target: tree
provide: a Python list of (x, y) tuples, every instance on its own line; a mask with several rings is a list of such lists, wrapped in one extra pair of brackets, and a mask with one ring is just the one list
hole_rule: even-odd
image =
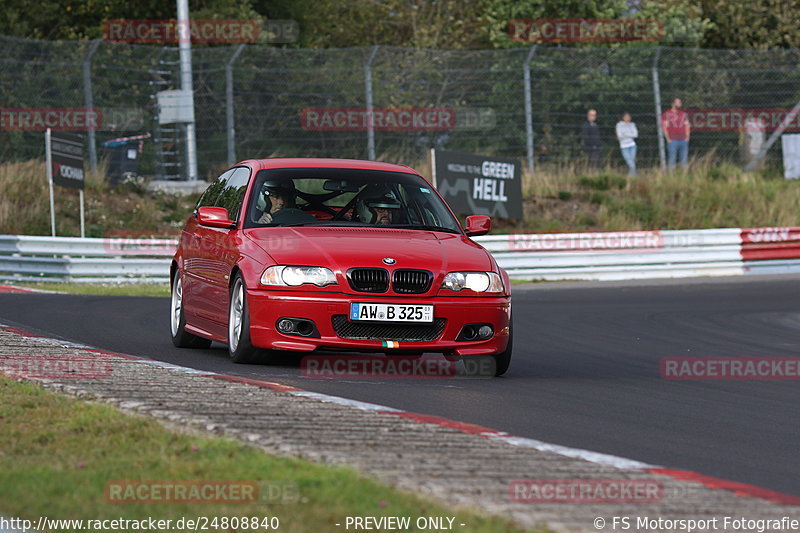
[[(137, 0), (133, 3), (129, 0), (43, 0), (36, 3), (35, 7), (27, 0), (4, 0), (3, 7), (0, 11), (0, 35), (51, 40), (68, 40), (93, 39), (102, 37), (103, 23), (111, 19), (175, 19), (177, 14), (176, 3), (172, 0)], [(193, 0), (189, 2), (192, 18), (253, 18), (259, 15), (252, 7), (250, 0)]]
[(253, 5), (260, 12), (272, 18), (292, 18), (299, 22), (301, 33), (298, 47), (327, 48), (337, 48), (357, 46), (390, 45), (423, 48), (485, 48), (490, 46), (481, 27), (482, 2), (469, 0), (353, 0), (346, 2), (338, 0), (304, 0), (276, 2), (264, 0), (256, 0)]
[(699, 0), (703, 15), (714, 23), (706, 33), (703, 46), (715, 48), (762, 49), (785, 48), (800, 48), (800, 29), (798, 25), (798, 3), (794, 0)]

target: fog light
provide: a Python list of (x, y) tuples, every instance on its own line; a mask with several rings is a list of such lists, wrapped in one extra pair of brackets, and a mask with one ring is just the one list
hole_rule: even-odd
[(485, 323), (473, 323), (469, 324), (465, 324), (456, 338), (456, 341), (483, 341), (491, 338), (494, 334), (494, 330), (491, 324)]
[(282, 319), (278, 322), (277, 326), (280, 331), (284, 333), (288, 333), (294, 331), (295, 326), (294, 321), (287, 319)]

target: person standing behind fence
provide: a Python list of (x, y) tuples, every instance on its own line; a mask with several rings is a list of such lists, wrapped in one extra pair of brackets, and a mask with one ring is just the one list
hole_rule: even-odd
[(587, 119), (582, 128), (582, 137), (585, 151), (589, 161), (590, 167), (598, 169), (600, 162), (601, 140), (599, 127), (596, 122), (597, 114), (596, 110), (590, 109), (587, 113)]
[(620, 120), (616, 125), (616, 135), (619, 142), (622, 155), (629, 169), (628, 175), (632, 176), (636, 176), (636, 158), (637, 146), (635, 140), (638, 136), (638, 130), (629, 112), (624, 112)]
[(688, 154), (690, 134), (690, 123), (687, 115), (682, 109), (682, 102), (680, 98), (673, 98), (671, 109), (662, 113), (662, 127), (667, 144), (668, 150), (668, 166), (669, 170), (673, 170), (678, 156), (680, 157), (680, 162), (683, 169), (686, 170), (688, 166)]

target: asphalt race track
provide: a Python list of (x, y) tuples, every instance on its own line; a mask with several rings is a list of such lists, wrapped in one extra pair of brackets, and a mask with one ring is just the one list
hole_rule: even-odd
[(221, 344), (206, 350), (176, 350), (169, 340), (168, 299), (34, 294), (0, 294), (0, 322), (118, 352), (138, 355), (204, 370), (281, 382), (306, 389), (487, 426), (518, 435), (760, 486), (800, 496), (800, 381), (676, 381), (660, 379), (661, 357), (720, 356), (800, 356), (800, 276), (777, 276), (638, 284), (545, 284), (514, 289), (515, 353), (507, 376), (498, 379), (366, 380), (322, 380), (302, 378), (297, 364), (243, 366), (230, 363)]

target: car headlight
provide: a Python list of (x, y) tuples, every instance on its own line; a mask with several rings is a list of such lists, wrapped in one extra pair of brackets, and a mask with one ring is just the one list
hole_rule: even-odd
[(284, 286), (299, 286), (305, 284), (312, 284), (321, 287), (338, 283), (334, 274), (330, 269), (324, 267), (306, 266), (297, 266), (278, 265), (269, 267), (265, 270), (261, 277), (261, 285)]
[(469, 289), (475, 292), (500, 293), (504, 290), (501, 277), (496, 272), (451, 272), (446, 275), (443, 282), (442, 287), (457, 292), (465, 289)]

